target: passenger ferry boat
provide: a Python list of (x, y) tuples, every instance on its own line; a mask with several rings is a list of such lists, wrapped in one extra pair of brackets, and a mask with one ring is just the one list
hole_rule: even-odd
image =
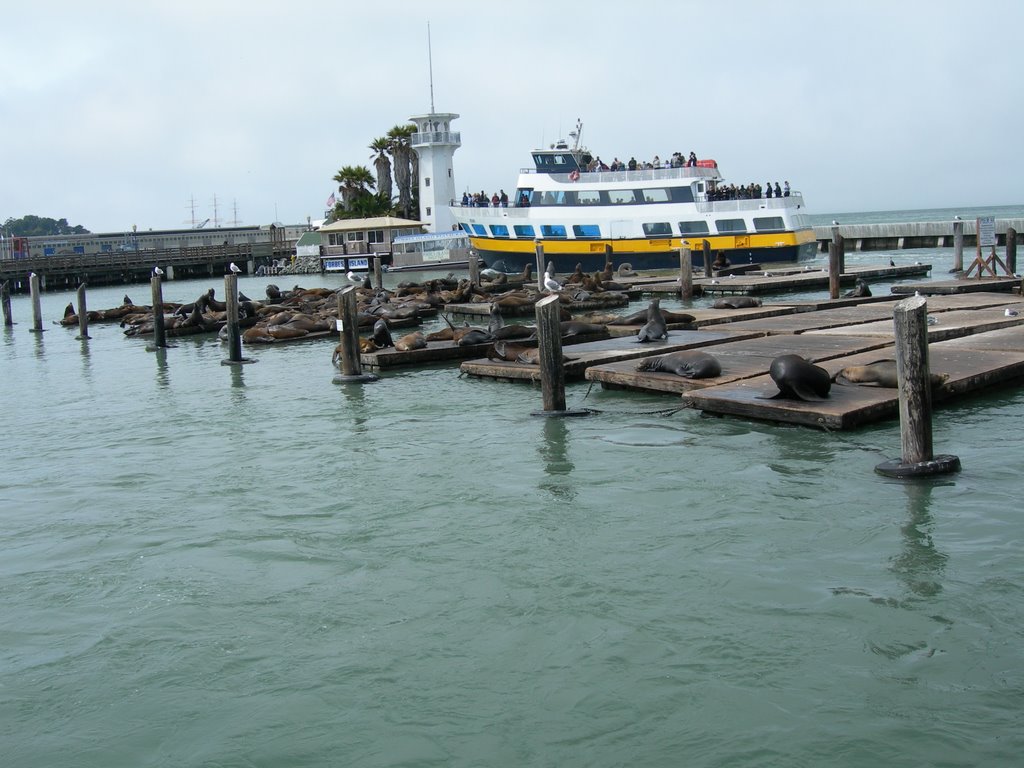
[(678, 268), (678, 249), (685, 244), (691, 248), (695, 265), (703, 265), (703, 240), (708, 240), (714, 258), (726, 257), (731, 264), (796, 261), (813, 258), (818, 246), (799, 191), (788, 196), (722, 200), (723, 180), (715, 160), (699, 160), (692, 166), (636, 170), (587, 171), (594, 158), (580, 143), (582, 124), (577, 123), (572, 147), (565, 141), (532, 152), (535, 168), (521, 170), (515, 192), (508, 205), (481, 207), (452, 205), (453, 216), (468, 236), (473, 249), (488, 267), (517, 273), (527, 264), (536, 265), (536, 243), (543, 244), (545, 262), (553, 262), (556, 273), (572, 272), (579, 263), (585, 271), (601, 271), (606, 263), (606, 247), (610, 247), (615, 264), (629, 263), (633, 269)]

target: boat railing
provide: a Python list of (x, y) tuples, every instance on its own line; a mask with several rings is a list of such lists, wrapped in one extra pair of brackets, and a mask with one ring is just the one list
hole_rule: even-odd
[[(610, 183), (634, 181), (670, 180), (683, 178), (706, 179), (720, 179), (718, 168), (698, 167), (684, 167), (673, 168), (608, 171), (586, 171), (578, 173), (578, 178), (572, 178), (574, 173), (553, 173), (547, 174), (552, 180), (562, 183), (571, 183), (584, 180), (589, 183)], [(544, 173), (538, 171), (534, 168), (522, 168), (519, 173), (524, 174)]]
[(697, 210), (702, 213), (737, 212), (794, 208), (803, 208), (803, 198), (801, 192), (793, 192), (787, 197), (719, 200), (709, 201), (699, 201), (695, 203)]

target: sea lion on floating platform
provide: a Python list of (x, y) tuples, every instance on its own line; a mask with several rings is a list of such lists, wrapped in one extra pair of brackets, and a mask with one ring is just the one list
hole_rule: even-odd
[(641, 328), (637, 336), (637, 341), (642, 343), (650, 341), (667, 339), (668, 334), (666, 321), (660, 309), (660, 299), (652, 299), (647, 310), (646, 322)]
[(620, 264), (617, 271), (617, 275), (620, 277), (634, 277), (638, 274), (633, 270), (631, 263), (625, 262)]
[(419, 349), (426, 348), (427, 342), (425, 337), (422, 331), (416, 331), (402, 337), (394, 343), (396, 351), (411, 351)]
[(608, 329), (603, 325), (570, 320), (570, 321), (560, 321), (560, 335), (564, 337), (588, 334), (605, 333)]
[(843, 298), (849, 298), (870, 297), (872, 294), (868, 284), (862, 279), (858, 278), (855, 283), (855, 287), (851, 290), (843, 294)]
[(780, 390), (777, 394), (763, 399), (793, 399), (807, 401), (819, 401), (828, 398), (831, 386), (831, 377), (825, 369), (810, 362), (798, 354), (787, 354), (776, 357), (771, 363), (769, 374)]
[(494, 340), (493, 335), (483, 329), (471, 328), (465, 333), (460, 335), (456, 342), (458, 347), (469, 346), (487, 343)]
[(717, 309), (728, 309), (751, 308), (762, 306), (762, 301), (754, 297), (746, 296), (737, 296), (733, 297), (723, 298), (718, 299), (712, 304), (712, 308)]
[(374, 323), (373, 330), (371, 339), (378, 349), (395, 346), (388, 327), (386, 323), (383, 319), (379, 319)]
[[(832, 377), (832, 381), (841, 384), (872, 385), (884, 388), (897, 388), (899, 384), (896, 360), (884, 359), (864, 365), (844, 367)], [(930, 382), (932, 387), (940, 386), (948, 380), (948, 374), (942, 374), (930, 373)]]
[(637, 371), (656, 371), (670, 373), (687, 378), (712, 378), (721, 375), (721, 364), (717, 359), (708, 353), (697, 350), (684, 350), (673, 353), (645, 358), (639, 361), (636, 367)]

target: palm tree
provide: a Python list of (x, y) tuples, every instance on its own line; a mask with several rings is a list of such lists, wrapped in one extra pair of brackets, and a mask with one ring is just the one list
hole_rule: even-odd
[(395, 181), (398, 188), (398, 208), (405, 218), (410, 218), (413, 194), (413, 167), (416, 160), (415, 152), (411, 149), (411, 138), (416, 129), (415, 123), (402, 126), (397, 125), (388, 131), (389, 151), (394, 161), (394, 169)]
[(334, 175), (333, 180), (339, 183), (338, 189), (342, 196), (342, 208), (347, 211), (351, 208), (352, 201), (357, 195), (366, 193), (374, 187), (376, 182), (369, 169), (364, 166), (344, 166)]
[(378, 137), (368, 147), (374, 152), (370, 156), (376, 168), (378, 193), (390, 200), (392, 196), (391, 162), (387, 154), (391, 145), (387, 137)]

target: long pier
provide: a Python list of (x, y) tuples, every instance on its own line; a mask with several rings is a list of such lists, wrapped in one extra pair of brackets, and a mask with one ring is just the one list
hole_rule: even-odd
[[(954, 247), (953, 221), (933, 222), (917, 222), (862, 224), (838, 224), (839, 234), (844, 238), (847, 251), (857, 251), (897, 250), (919, 248)], [(1024, 218), (1011, 219), (996, 219), (995, 224), (997, 244), (1005, 247), (1007, 228), (1020, 233), (1024, 227)], [(819, 251), (828, 253), (828, 245), (832, 239), (833, 225), (813, 227)], [(977, 242), (976, 221), (964, 219), (963, 224), (963, 247), (975, 247)]]
[(79, 284), (104, 285), (143, 283), (148, 281), (155, 266), (161, 267), (169, 279), (183, 279), (226, 274), (229, 263), (235, 262), (245, 273), (253, 274), (259, 266), (267, 265), (278, 255), (272, 244), (218, 245), (105, 253), (92, 255), (66, 255), (39, 257), (27, 259), (0, 259), (0, 283), (8, 281), (11, 293), (29, 293), (29, 277), (32, 272), (39, 276), (41, 288), (50, 291), (75, 289)]

